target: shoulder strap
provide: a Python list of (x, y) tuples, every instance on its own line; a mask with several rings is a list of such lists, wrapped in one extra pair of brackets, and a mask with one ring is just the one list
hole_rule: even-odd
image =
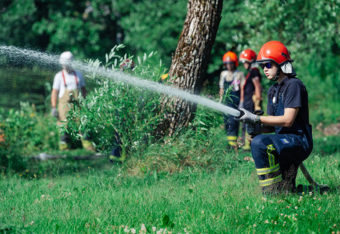
[(62, 72), (62, 76), (65, 88), (67, 87), (66, 81), (63, 69)]
[[(74, 75), (77, 87), (78, 89), (79, 81), (79, 80), (76, 74), (76, 72), (73, 72), (73, 76)], [(65, 88), (67, 87), (66, 81), (63, 69), (62, 72), (62, 76)]]
[(74, 75), (77, 87), (78, 89), (79, 81), (79, 80), (77, 76), (75, 70), (73, 73)]

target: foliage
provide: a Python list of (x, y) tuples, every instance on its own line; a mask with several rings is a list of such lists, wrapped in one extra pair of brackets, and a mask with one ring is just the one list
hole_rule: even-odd
[(158, 51), (158, 58), (163, 60), (165, 64), (169, 66), (172, 54), (175, 50), (181, 30), (182, 30), (186, 12), (186, 1), (174, 0), (159, 0), (157, 1), (141, 1), (131, 5), (130, 13), (127, 17), (123, 17), (121, 24), (125, 34), (124, 43), (134, 50), (138, 53), (152, 51)]
[[(15, 45), (32, 47), (52, 51), (71, 50), (82, 56), (100, 56), (115, 44), (122, 41), (139, 54), (157, 50), (160, 57), (169, 65), (174, 50), (185, 18), (187, 1), (174, 0), (170, 1), (112, 0), (75, 1), (49, 0), (9, 0), (3, 2), (0, 18), (1, 26), (0, 41)], [(263, 43), (269, 40), (280, 40), (287, 44), (297, 62), (315, 57), (323, 64), (328, 64), (323, 58), (328, 54), (338, 56), (340, 42), (337, 33), (339, 29), (338, 20), (339, 5), (336, 0), (327, 1), (307, 0), (298, 1), (294, 0), (256, 1), (245, 0), (241, 1), (232, 0), (224, 2), (222, 17), (213, 52), (209, 72), (217, 70), (221, 63), (221, 56), (228, 50), (233, 50), (239, 54), (243, 48), (250, 47), (257, 51)], [(25, 32), (25, 37), (20, 36)]]
[(34, 107), (29, 105), (28, 103), (21, 103), (21, 108), (18, 110), (11, 109), (6, 116), (5, 113), (1, 113), (0, 117), (1, 127), (4, 137), (4, 141), (0, 143), (0, 155), (1, 163), (0, 161), (1, 170), (9, 170), (20, 171), (24, 170), (26, 166), (27, 156), (34, 152), (50, 149), (57, 149), (58, 133), (54, 120), (45, 116), (38, 115)]
[[(0, 106), (7, 109), (14, 108), (18, 109), (20, 106), (20, 102), (28, 102), (35, 105), (37, 111), (45, 111), (49, 109), (50, 97), (51, 88), (52, 84), (50, 83), (54, 75), (51, 71), (47, 70), (37, 67), (30, 68), (24, 67), (12, 67), (5, 65), (7, 66), (0, 66)], [(46, 105), (48, 101), (48, 106)]]
[(93, 1), (82, 0), (78, 1), (50, 0), (10, 0), (6, 1), (2, 1), (0, 7), (1, 11), (0, 20), (2, 26), (0, 29), (0, 44), (4, 43), (12, 45), (28, 47), (45, 50), (52, 52), (70, 50), (80, 57), (99, 56), (103, 54), (115, 44), (121, 42), (124, 35), (119, 23), (121, 17), (128, 13), (131, 4), (133, 4), (134, 0), (124, 1), (99, 0)]
[[(81, 133), (92, 139), (97, 144), (97, 149), (106, 151), (111, 150), (113, 146), (121, 145), (124, 153), (131, 151), (135, 152), (147, 147), (148, 144), (154, 140), (153, 134), (159, 120), (157, 109), (159, 105), (159, 95), (142, 89), (136, 88), (126, 84), (110, 80), (94, 73), (91, 78), (96, 80), (98, 87), (80, 102), (80, 107), (75, 109), (69, 117), (68, 126), (72, 135), (76, 137)], [(151, 67), (148, 63), (147, 58), (152, 56), (152, 53), (141, 58), (137, 58), (138, 64), (134, 69), (126, 72), (133, 75), (146, 76), (154, 80), (158, 80), (164, 68), (160, 65)], [(108, 69), (116, 71), (125, 60), (127, 56), (120, 56), (116, 52), (124, 47), (121, 45), (112, 49), (110, 53), (106, 55), (106, 63), (103, 65)], [(99, 67), (99, 60), (90, 62), (92, 65), (97, 64)]]

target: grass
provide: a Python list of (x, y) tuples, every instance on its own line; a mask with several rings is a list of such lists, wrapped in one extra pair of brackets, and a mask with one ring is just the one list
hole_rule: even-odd
[[(29, 178), (24, 178), (17, 175), (11, 176), (2, 176), (0, 183), (0, 231), (4, 232), (67, 233), (74, 232), (121, 233), (125, 231), (138, 232), (144, 224), (148, 232), (152, 232), (154, 226), (157, 232), (161, 229), (176, 232), (204, 233), (213, 232), (219, 233), (224, 232), (234, 233), (255, 232), (285, 232), (298, 233), (323, 232), (327, 233), (340, 231), (339, 202), (340, 152), (327, 155), (313, 154), (306, 162), (307, 167), (318, 182), (326, 183), (333, 188), (327, 195), (303, 196), (293, 195), (263, 198), (259, 190), (253, 163), (241, 160), (244, 154), (239, 155), (240, 159), (231, 170), (204, 170), (192, 172), (191, 167), (187, 168), (180, 173), (164, 174), (148, 173), (142, 176), (131, 176), (126, 173), (123, 167), (115, 165), (108, 165), (106, 161), (102, 161), (102, 167), (95, 169), (89, 166), (89, 162), (72, 162), (79, 164), (78, 169), (71, 174), (57, 168), (66, 166), (56, 162), (54, 172), (45, 177)], [(300, 173), (296, 182), (306, 184), (305, 180)]]

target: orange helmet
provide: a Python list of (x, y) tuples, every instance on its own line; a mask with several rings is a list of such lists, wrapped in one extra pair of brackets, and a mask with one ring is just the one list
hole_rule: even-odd
[(223, 63), (234, 62), (236, 67), (238, 66), (238, 59), (236, 53), (235, 53), (231, 51), (227, 51), (229, 52), (225, 53), (222, 59), (223, 61)]
[(258, 55), (257, 58), (256, 62), (260, 63), (268, 61), (273, 61), (279, 65), (282, 65), (287, 62), (292, 62), (290, 55), (287, 48), (286, 48), (284, 44), (279, 41), (269, 41), (262, 46)]
[(256, 61), (256, 54), (253, 50), (249, 49), (245, 49), (245, 51), (244, 49), (240, 55), (240, 59), (238, 59), (242, 62), (247, 62), (251, 63), (255, 61)]

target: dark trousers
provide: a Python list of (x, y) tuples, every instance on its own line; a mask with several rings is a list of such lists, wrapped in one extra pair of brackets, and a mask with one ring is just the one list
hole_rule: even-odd
[(269, 134), (267, 135), (259, 135), (254, 138), (251, 143), (251, 149), (257, 172), (260, 181), (260, 185), (263, 187), (269, 186), (282, 181), (282, 172), (288, 169), (292, 165), (298, 166), (300, 163), (308, 157), (311, 151), (311, 147), (308, 143), (306, 136), (302, 135), (290, 134)]
[[(224, 115), (224, 117), (225, 129), (227, 134), (227, 138), (229, 145), (236, 146), (237, 143), (236, 142), (238, 134), (239, 128), (239, 121), (235, 119), (236, 118), (230, 115)], [(239, 91), (237, 92), (231, 92), (230, 96), (227, 99), (225, 105), (237, 109), (239, 104), (239, 99), (240, 93)]]

